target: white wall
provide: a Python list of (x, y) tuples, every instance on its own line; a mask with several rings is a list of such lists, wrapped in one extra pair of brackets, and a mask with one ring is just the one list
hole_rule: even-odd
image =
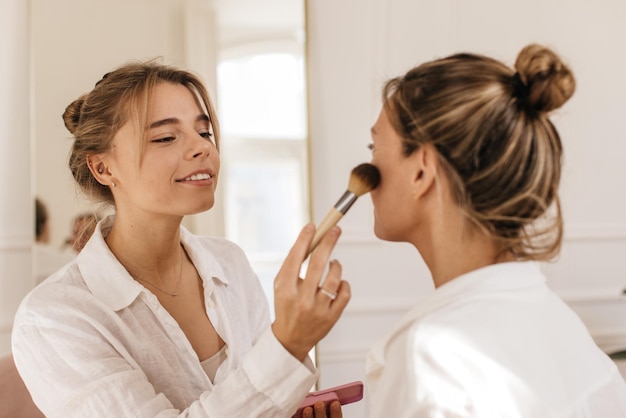
[[(374, 122), (380, 108), (379, 92), (385, 78), (402, 74), (418, 63), (462, 51), (485, 53), (512, 65), (519, 50), (530, 42), (543, 43), (555, 49), (573, 67), (578, 83), (576, 95), (552, 118), (561, 134), (565, 150), (565, 166), (561, 191), (566, 227), (566, 239), (562, 255), (555, 263), (545, 266), (551, 285), (579, 312), (603, 347), (608, 349), (626, 330), (626, 303), (619, 294), (626, 285), (626, 198), (623, 182), (626, 177), (626, 140), (622, 121), (626, 112), (626, 58), (623, 53), (626, 36), (626, 3), (620, 0), (581, 1), (533, 0), (523, 2), (446, 0), (428, 1), (397, 0), (316, 0), (308, 2), (308, 24), (314, 218), (318, 221), (344, 190), (351, 167), (370, 158), (365, 147), (369, 140), (369, 128)], [(341, 222), (344, 232), (337, 254), (344, 267), (344, 275), (352, 284), (353, 298), (338, 325), (318, 347), (322, 388), (364, 376), (364, 356), (368, 347), (385, 333), (401, 314), (431, 290), (429, 275), (415, 250), (399, 244), (382, 244), (372, 234), (371, 200), (364, 196)], [(348, 417), (365, 417), (366, 401), (345, 409)]]

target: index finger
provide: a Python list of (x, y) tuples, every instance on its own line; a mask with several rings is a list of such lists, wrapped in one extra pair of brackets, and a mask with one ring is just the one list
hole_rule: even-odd
[(308, 291), (315, 293), (317, 290), (324, 272), (327, 268), (329, 259), (334, 247), (338, 240), (342, 230), (337, 226), (333, 226), (323, 237), (318, 247), (313, 252), (311, 255), (304, 282), (304, 286), (310, 290)]
[(302, 264), (306, 258), (309, 245), (314, 236), (315, 226), (311, 223), (304, 226), (284, 261), (274, 281), (274, 288), (276, 289), (281, 281), (284, 280), (295, 286), (299, 277), (300, 269)]

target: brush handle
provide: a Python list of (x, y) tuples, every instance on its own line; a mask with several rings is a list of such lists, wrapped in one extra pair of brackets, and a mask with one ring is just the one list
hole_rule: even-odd
[(343, 217), (344, 213), (341, 212), (334, 207), (327, 213), (327, 214), (316, 229), (316, 231), (313, 240), (310, 245), (307, 256), (312, 252), (319, 243), (328, 230), (338, 223), (339, 220)]

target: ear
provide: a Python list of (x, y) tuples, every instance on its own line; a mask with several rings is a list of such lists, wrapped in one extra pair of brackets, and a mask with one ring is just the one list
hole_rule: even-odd
[(106, 186), (112, 184), (112, 175), (108, 167), (102, 154), (98, 154), (94, 155), (89, 155), (85, 158), (89, 169), (94, 178), (101, 184)]
[(412, 193), (415, 198), (420, 198), (427, 194), (434, 186), (436, 181), (439, 162), (437, 152), (435, 148), (432, 144), (426, 144), (419, 147), (412, 156), (414, 163), (414, 172), (412, 189)]

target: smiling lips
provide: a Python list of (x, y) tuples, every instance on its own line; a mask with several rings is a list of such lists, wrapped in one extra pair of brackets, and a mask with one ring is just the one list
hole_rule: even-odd
[(177, 180), (176, 179), (177, 182), (202, 181), (204, 182), (213, 178), (213, 174), (212, 174), (208, 172), (198, 172), (200, 173), (195, 173), (187, 177)]
[(187, 181), (191, 180), (195, 181), (196, 180), (204, 180), (212, 178), (212, 176), (208, 174), (195, 174), (191, 176), (184, 179), (183, 180), (183, 181)]

